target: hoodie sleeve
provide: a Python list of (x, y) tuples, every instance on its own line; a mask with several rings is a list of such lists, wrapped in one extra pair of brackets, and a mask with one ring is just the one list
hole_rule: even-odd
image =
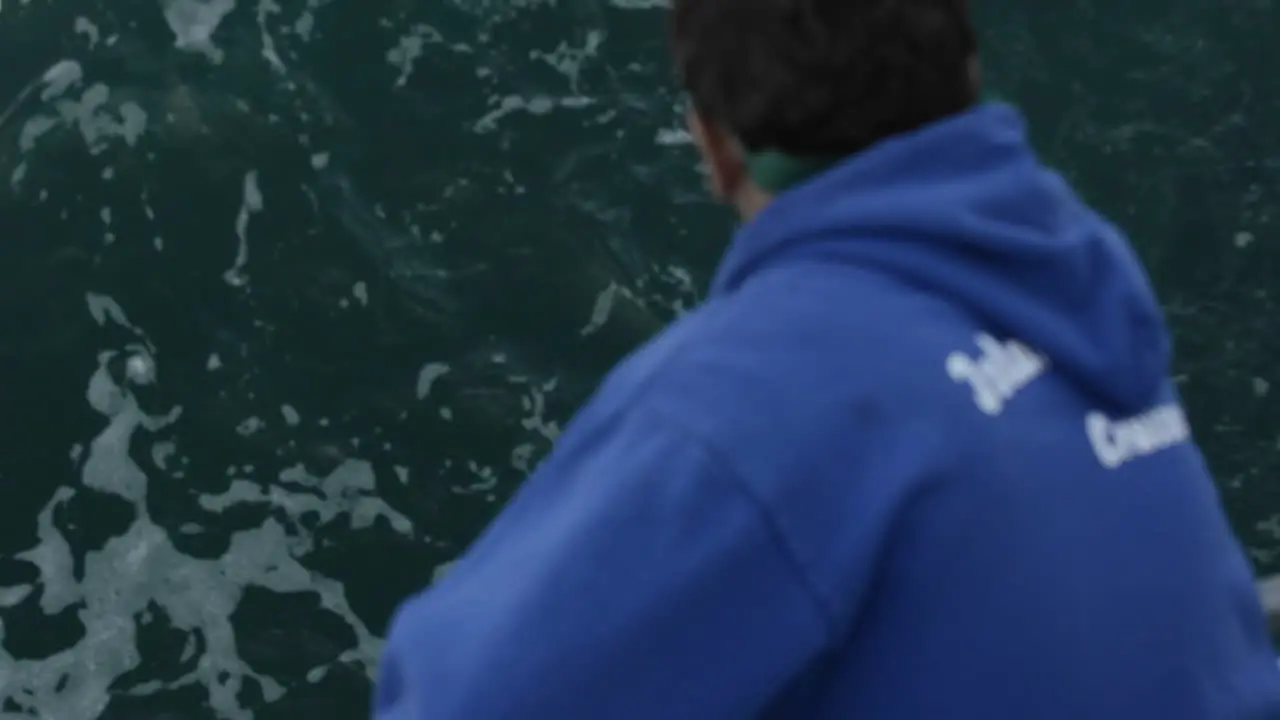
[(826, 620), (766, 513), (708, 450), (663, 418), (630, 414), (607, 427), (587, 426), (567, 432), (551, 455), (461, 561), (435, 586), (401, 608), (392, 624), (375, 697), (375, 720), (466, 720), (591, 718), (665, 720), (755, 717), (808, 663), (828, 639)]

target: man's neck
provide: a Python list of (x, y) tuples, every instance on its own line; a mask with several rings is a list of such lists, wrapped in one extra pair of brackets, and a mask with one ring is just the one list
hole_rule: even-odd
[(736, 195), (733, 204), (743, 222), (749, 222), (773, 200), (773, 196), (761, 189), (753, 183), (747, 183)]

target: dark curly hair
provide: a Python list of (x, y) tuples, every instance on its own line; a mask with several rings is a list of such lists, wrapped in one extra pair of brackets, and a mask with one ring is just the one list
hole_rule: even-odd
[(728, 129), (749, 151), (770, 150), (805, 156), (840, 156), (855, 153), (886, 137), (917, 128), (974, 104), (978, 92), (968, 66), (977, 49), (976, 36), (963, 0), (674, 0), (671, 27), (672, 47), (679, 80), (700, 115)]

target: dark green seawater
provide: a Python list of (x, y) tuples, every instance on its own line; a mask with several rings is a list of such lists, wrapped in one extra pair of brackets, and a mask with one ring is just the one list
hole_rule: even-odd
[[(610, 365), (699, 298), (732, 224), (703, 197), (665, 55), (660, 0), (0, 0), (0, 719), (362, 718), (381, 638), (393, 607), (468, 543), (537, 460)], [(989, 85), (1026, 109), (1042, 152), (1134, 237), (1162, 294), (1177, 340), (1180, 385), (1236, 526), (1261, 570), (1280, 570), (1280, 117), (1280, 7), (1272, 0), (979, 3)]]

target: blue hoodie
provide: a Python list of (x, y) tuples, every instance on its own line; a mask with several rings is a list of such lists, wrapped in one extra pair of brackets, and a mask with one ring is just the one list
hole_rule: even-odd
[(727, 720), (758, 717), (791, 720), (1238, 720), (1280, 717), (1280, 681), (1248, 563), (1234, 538), (1169, 378), (1170, 342), (1147, 279), (1121, 233), (1081, 202), (1062, 179), (1036, 160), (1016, 111), (988, 104), (872, 148), (783, 193), (734, 238), (705, 303), (622, 363), (568, 427), (548, 459), (442, 581), (401, 608), (390, 632), (375, 702), (379, 720)]

